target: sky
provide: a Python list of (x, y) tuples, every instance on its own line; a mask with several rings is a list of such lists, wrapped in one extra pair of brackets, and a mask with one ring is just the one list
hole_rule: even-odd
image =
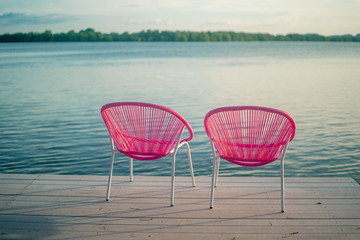
[(50, 29), (53, 33), (62, 32), (67, 32), (71, 30), (79, 31), (88, 28), (93, 28), (104, 33), (116, 32), (121, 33), (126, 32), (138, 32), (143, 30), (220, 31), (234, 31), (238, 32), (279, 34), (298, 33), (302, 34), (311, 33), (316, 33), (327, 36), (349, 34), (355, 35), (360, 33), (360, 0), (0, 0), (0, 34), (22, 32), (43, 32)]

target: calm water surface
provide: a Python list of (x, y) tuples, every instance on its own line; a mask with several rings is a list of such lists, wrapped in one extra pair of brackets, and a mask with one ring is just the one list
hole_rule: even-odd
[[(27, 173), (107, 175), (111, 154), (108, 134), (100, 115), (100, 107), (108, 102), (125, 101), (141, 101), (165, 105), (177, 111), (185, 117), (194, 129), (195, 137), (191, 143), (193, 162), (196, 175), (211, 175), (212, 158), (209, 141), (204, 131), (203, 118), (208, 111), (217, 107), (235, 105), (257, 105), (278, 108), (291, 114), (297, 123), (297, 135), (289, 147), (286, 159), (285, 176), (348, 176), (360, 179), (360, 43), (249, 42), (233, 43), (28, 43), (0, 44), (0, 173)], [(245, 168), (222, 161), (221, 176), (279, 176), (279, 162), (255, 168)], [(170, 175), (171, 157), (160, 160), (147, 162), (134, 161), (134, 175)], [(185, 148), (180, 150), (177, 159), (176, 175), (189, 176)], [(128, 175), (128, 159), (118, 154), (114, 175)]]

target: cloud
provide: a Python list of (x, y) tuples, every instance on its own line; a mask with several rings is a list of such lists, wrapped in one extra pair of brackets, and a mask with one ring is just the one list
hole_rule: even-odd
[(42, 15), (32, 15), (24, 13), (17, 13), (12, 12), (8, 13), (0, 14), (0, 24), (4, 26), (25, 25), (35, 25), (50, 24), (54, 24), (66, 22), (72, 20), (74, 20), (74, 17), (65, 15), (52, 14)]
[(138, 20), (132, 19), (128, 21), (128, 24), (135, 25), (145, 24), (144, 23), (144, 21), (142, 20)]
[(134, 19), (130, 19), (127, 23), (133, 25), (149, 25), (151, 29), (151, 26), (166, 26), (174, 24), (172, 20), (165, 20), (158, 18), (157, 19), (147, 20)]
[(228, 19), (222, 19), (220, 20), (212, 20), (208, 22), (204, 23), (207, 25), (232, 25), (233, 23), (233, 21)]

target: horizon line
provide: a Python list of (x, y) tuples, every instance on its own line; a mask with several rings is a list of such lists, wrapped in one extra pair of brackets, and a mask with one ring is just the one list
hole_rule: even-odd
[[(120, 32), (114, 31), (108, 32), (96, 31), (95, 28), (89, 27), (78, 30), (78, 34), (82, 31), (92, 30), (99, 33), (106, 34), (122, 34), (126, 33), (133, 34), (145, 32), (154, 32), (158, 31), (159, 33), (166, 32), (199, 33), (242, 33), (251, 35), (252, 34), (260, 34), (276, 36), (285, 36), (293, 34), (306, 36), (313, 35), (328, 37), (339, 36), (347, 36), (360, 37), (360, 32), (356, 34), (346, 33), (348, 34), (339, 34), (325, 35), (317, 33), (311, 32), (307, 33), (291, 32), (283, 34), (282, 33), (278, 34), (266, 32), (251, 32), (231, 30), (196, 30), (198, 31), (192, 30), (171, 30), (149, 29), (145, 29), (138, 31), (124, 31)], [(22, 33), (21, 34), (37, 33), (41, 34), (49, 31), (53, 34), (60, 34), (62, 33), (77, 32), (73, 29), (66, 31), (53, 32), (53, 30), (48, 29), (41, 32), (42, 31), (15, 32), (11, 33), (9, 32), (0, 34), (0, 36), (3, 35), (10, 34), (10, 35)]]

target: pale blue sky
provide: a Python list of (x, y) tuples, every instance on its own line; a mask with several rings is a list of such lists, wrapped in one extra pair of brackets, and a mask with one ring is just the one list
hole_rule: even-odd
[(105, 33), (114, 32), (136, 32), (149, 29), (166, 30), (215, 31), (219, 30), (256, 33), (284, 34), (291, 33), (318, 33), (323, 35), (360, 34), (360, 0), (175, 0), (45, 0), (0, 0), (0, 34), (20, 32), (42, 32), (49, 29), (55, 32), (66, 32), (70, 30), (78, 31), (90, 27)]

